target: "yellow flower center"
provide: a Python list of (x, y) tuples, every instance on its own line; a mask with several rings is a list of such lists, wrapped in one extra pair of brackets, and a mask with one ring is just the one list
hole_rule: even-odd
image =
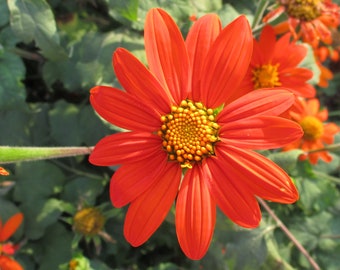
[(278, 68), (279, 64), (274, 65), (268, 64), (264, 65), (262, 65), (253, 69), (252, 71), (253, 75), (252, 81), (253, 81), (255, 89), (273, 87), (280, 86), (281, 84), (279, 80)]
[(324, 130), (323, 125), (321, 121), (315, 117), (311, 116), (306, 116), (301, 120), (300, 124), (304, 132), (304, 134), (303, 138), (310, 141), (315, 140), (319, 138), (323, 135)]
[(218, 139), (218, 131), (220, 127), (215, 120), (216, 115), (213, 110), (214, 109), (206, 108), (202, 103), (189, 100), (183, 100), (179, 106), (172, 106), (170, 113), (161, 117), (162, 124), (158, 134), (163, 140), (163, 148), (167, 153), (170, 161), (176, 161), (180, 163), (182, 168), (192, 168), (193, 163), (199, 162), (206, 157), (214, 155), (214, 146)]
[(321, 15), (321, 8), (322, 0), (289, 0), (285, 2), (284, 6), (285, 4), (287, 14), (292, 17), (298, 19), (302, 21), (309, 21), (313, 20)]
[(105, 218), (99, 210), (95, 208), (84, 208), (76, 213), (74, 217), (74, 230), (77, 232), (82, 234), (86, 236), (92, 236), (97, 234), (103, 229), (105, 222)]

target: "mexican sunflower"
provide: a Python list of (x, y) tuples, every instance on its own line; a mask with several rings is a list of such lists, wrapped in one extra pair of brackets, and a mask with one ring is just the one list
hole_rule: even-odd
[(1, 218), (0, 221), (0, 269), (3, 270), (23, 270), (22, 266), (16, 261), (10, 257), (10, 256), (14, 254), (18, 248), (18, 245), (14, 245), (11, 243), (7, 243), (5, 242), (9, 239), (22, 223), (23, 217), (22, 213), (18, 213), (9, 218), (9, 220), (4, 224), (2, 224)]
[(245, 16), (241, 16), (222, 29), (218, 15), (208, 14), (198, 19), (191, 28), (185, 41), (173, 19), (163, 9), (150, 9), (146, 18), (144, 34), (148, 68), (129, 52), (121, 47), (113, 53), (113, 65), (117, 78), (125, 91), (107, 86), (97, 86), (91, 89), (90, 101), (96, 112), (109, 122), (129, 131), (111, 135), (98, 142), (89, 158), (90, 162), (96, 165), (107, 166), (117, 164), (122, 165), (114, 174), (110, 183), (110, 197), (115, 208), (129, 205), (124, 224), (124, 236), (132, 246), (138, 246), (146, 242), (162, 223), (176, 200), (175, 226), (179, 244), (186, 255), (192, 259), (200, 259), (205, 255), (212, 239), (216, 216), (216, 205), (235, 223), (246, 228), (253, 228), (259, 225), (261, 214), (256, 196), (279, 203), (294, 203), (298, 198), (298, 192), (288, 175), (274, 163), (250, 149), (268, 149), (282, 146), (301, 137), (303, 132), (297, 123), (277, 116), (290, 107), (294, 101), (294, 95), (283, 88), (276, 91), (254, 91), (236, 100), (231, 98), (244, 76), (251, 59), (253, 41), (250, 27)]
[(292, 119), (300, 124), (304, 132), (303, 137), (292, 143), (285, 146), (282, 150), (301, 149), (307, 152), (312, 151), (311, 153), (308, 153), (308, 158), (312, 164), (316, 164), (319, 158), (326, 162), (330, 162), (332, 158), (327, 151), (319, 151), (313, 152), (313, 150), (323, 149), (326, 144), (332, 144), (334, 141), (334, 136), (340, 129), (336, 124), (332, 123), (324, 123), (328, 118), (328, 110), (324, 109), (320, 110), (320, 104), (318, 99), (314, 98), (306, 101), (307, 100), (300, 99), (291, 109), (289, 113)]
[(306, 68), (298, 67), (298, 65), (305, 57), (307, 53), (307, 48), (303, 45), (296, 44), (295, 42), (290, 42), (290, 33), (285, 34), (277, 40), (274, 30), (270, 25), (266, 25), (262, 31), (258, 41), (254, 38), (254, 44), (252, 58), (248, 70), (244, 79), (240, 86), (239, 95), (241, 95), (252, 89), (266, 88), (285, 87), (290, 88), (292, 92), (298, 96), (307, 97), (314, 97), (316, 92), (314, 87), (307, 81), (313, 77), (313, 72)]
[(332, 3), (332, 0), (278, 0), (278, 7), (267, 14), (263, 20), (266, 22), (283, 13), (288, 14), (288, 19), (275, 26), (276, 32), (280, 34), (289, 31), (293, 34), (295, 39), (300, 39), (301, 37), (303, 41), (308, 43), (315, 47), (319, 44), (319, 40), (327, 44), (332, 43), (331, 28), (336, 28), (339, 24), (339, 5)]

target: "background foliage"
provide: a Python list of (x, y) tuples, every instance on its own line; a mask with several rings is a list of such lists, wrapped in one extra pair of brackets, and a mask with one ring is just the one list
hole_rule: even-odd
[[(190, 16), (194, 15), (198, 17), (209, 12), (218, 13), (224, 26), (243, 12), (252, 22), (258, 1), (186, 0), (73, 0), (9, 0), (0, 2), (0, 145), (21, 146), (92, 146), (101, 138), (118, 130), (104, 122), (95, 114), (88, 101), (89, 89), (98, 84), (119, 86), (112, 70), (111, 57), (116, 47), (125, 47), (144, 62), (143, 28), (145, 15), (151, 7), (162, 7), (172, 15), (185, 35), (191, 25)], [(122, 235), (125, 209), (115, 209), (111, 207), (108, 196), (108, 183), (115, 168), (98, 168), (89, 164), (86, 155), (81, 157), (6, 165), (11, 174), (0, 178), (0, 217), (4, 220), (20, 210), (24, 215), (24, 223), (14, 236), (14, 241), (21, 241), (22, 247), (15, 257), (27, 270), (79, 269), (83, 270), (130, 269), (166, 270), (175, 269), (310, 269), (309, 263), (280, 229), (275, 221), (264, 211), (260, 227), (253, 230), (241, 229), (219, 213), (213, 242), (207, 255), (200, 261), (189, 261), (180, 250), (176, 238), (172, 212), (167, 220), (149, 241), (139, 248), (131, 248)], [(334, 151), (334, 160), (328, 164), (321, 162), (312, 167), (309, 162), (297, 162), (298, 151), (287, 154), (271, 153), (269, 157), (286, 169), (293, 178), (300, 192), (301, 199), (294, 205), (269, 205), (314, 258), (322, 269), (333, 270), (340, 269), (340, 233), (339, 152)], [(110, 237), (97, 235), (91, 238), (80, 235), (73, 230), (72, 219), (78, 208), (98, 206), (106, 217), (105, 231)], [(339, 64), (335, 63), (331, 68), (336, 76), (327, 89), (319, 89), (318, 95), (330, 112), (330, 121), (339, 122)], [(304, 66), (316, 67), (311, 55)], [(73, 269), (69, 263), (72, 259), (78, 262)]]

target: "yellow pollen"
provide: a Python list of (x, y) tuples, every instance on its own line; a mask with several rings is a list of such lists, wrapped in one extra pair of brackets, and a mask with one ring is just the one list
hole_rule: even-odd
[(266, 65), (262, 65), (253, 69), (252, 71), (253, 75), (252, 80), (254, 84), (254, 89), (265, 88), (276, 87), (281, 85), (278, 74), (278, 68), (279, 64), (274, 65), (268, 64)]
[(304, 134), (303, 138), (308, 141), (310, 141), (318, 139), (323, 135), (324, 130), (323, 125), (321, 121), (315, 117), (311, 116), (305, 116), (300, 122), (300, 124), (304, 132)]
[(302, 21), (311, 21), (315, 19), (321, 15), (322, 1), (323, 0), (289, 0), (287, 1), (283, 1), (285, 2), (284, 6), (286, 7), (286, 11), (288, 15), (294, 18), (298, 19)]
[(157, 133), (163, 140), (162, 145), (164, 150), (167, 152), (169, 160), (179, 162), (182, 168), (191, 168), (195, 162), (200, 162), (205, 158), (215, 154), (214, 149), (215, 144), (219, 141), (218, 136), (219, 126), (216, 121), (213, 109), (207, 108), (200, 102), (194, 102), (188, 99), (181, 101), (180, 106), (172, 106), (170, 114), (161, 116), (162, 125)]
[(97, 234), (103, 229), (105, 222), (105, 218), (101, 212), (96, 208), (92, 207), (88, 207), (90, 208), (86, 208), (82, 209), (75, 214), (73, 226), (75, 231), (82, 234), (86, 236), (92, 236)]

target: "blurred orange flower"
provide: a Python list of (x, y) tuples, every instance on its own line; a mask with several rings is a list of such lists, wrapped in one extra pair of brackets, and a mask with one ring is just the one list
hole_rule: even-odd
[(0, 167), (0, 175), (7, 176), (9, 175), (9, 172), (2, 167)]
[(308, 43), (315, 47), (318, 45), (320, 40), (328, 45), (332, 42), (332, 38), (330, 28), (336, 28), (339, 24), (339, 5), (332, 3), (332, 0), (278, 0), (278, 7), (265, 16), (264, 21), (266, 22), (285, 12), (288, 16), (287, 20), (275, 26), (276, 33), (280, 34), (289, 31), (293, 34), (294, 38), (298, 39), (302, 38), (303, 41)]
[(21, 224), (23, 220), (23, 214), (21, 213), (16, 213), (18, 214), (14, 214), (3, 226), (0, 218), (0, 269), (3, 270), (23, 270), (22, 266), (16, 261), (9, 256), (13, 255), (16, 252), (19, 247), (18, 245), (15, 245), (9, 242), (6, 242), (14, 233), (19, 227)]
[[(334, 141), (334, 135), (339, 132), (339, 128), (336, 124), (332, 123), (324, 123), (328, 118), (328, 110), (324, 109), (320, 110), (320, 104), (318, 99), (302, 100), (301, 98), (292, 108), (290, 111), (290, 115), (292, 119), (299, 123), (304, 131), (304, 136), (300, 139), (284, 147), (283, 150), (285, 151), (298, 148), (303, 150), (307, 152), (313, 150), (321, 149), (324, 148), (324, 144), (332, 144)], [(316, 164), (319, 158), (327, 162), (331, 162), (332, 158), (327, 151), (319, 151), (308, 153), (308, 158), (312, 164)]]
[(258, 41), (254, 38), (254, 45), (252, 58), (246, 75), (240, 87), (239, 95), (242, 95), (251, 89), (268, 88), (282, 87), (289, 88), (292, 92), (298, 96), (307, 97), (314, 97), (316, 92), (314, 87), (307, 81), (313, 77), (313, 72), (309, 69), (298, 67), (298, 65), (305, 57), (307, 53), (307, 48), (303, 45), (296, 44), (295, 42), (290, 42), (290, 33), (286, 34), (277, 40), (273, 28), (269, 25), (264, 27)]
[(280, 147), (301, 137), (303, 132), (298, 124), (278, 116), (293, 104), (295, 96), (288, 91), (280, 89), (276, 91), (253, 91), (235, 101), (233, 97), (247, 70), (251, 59), (253, 41), (250, 27), (245, 17), (241, 16), (222, 29), (220, 19), (214, 14), (205, 15), (194, 22), (185, 42), (178, 27), (170, 16), (162, 9), (151, 9), (147, 14), (144, 33), (145, 46), (149, 69), (128, 51), (119, 47), (113, 55), (113, 66), (119, 81), (125, 91), (106, 86), (97, 86), (91, 89), (90, 101), (95, 110), (106, 120), (129, 131), (108, 136), (97, 143), (88, 160), (95, 165), (107, 166), (121, 164), (111, 179), (110, 190), (111, 201), (116, 208), (129, 204), (124, 226), (124, 236), (132, 246), (139, 246), (148, 240), (161, 224), (176, 200), (176, 231), (181, 248), (190, 259), (201, 259), (208, 250), (213, 234), (216, 218), (216, 205), (232, 220), (242, 227), (253, 228), (259, 225), (261, 214), (256, 196), (279, 203), (294, 203), (298, 198), (298, 192), (288, 175), (273, 162), (249, 149), (264, 149)]
[(317, 85), (320, 87), (327, 88), (329, 85), (329, 80), (333, 79), (333, 75), (332, 71), (323, 65), (318, 61), (316, 62), (320, 70), (319, 81)]

